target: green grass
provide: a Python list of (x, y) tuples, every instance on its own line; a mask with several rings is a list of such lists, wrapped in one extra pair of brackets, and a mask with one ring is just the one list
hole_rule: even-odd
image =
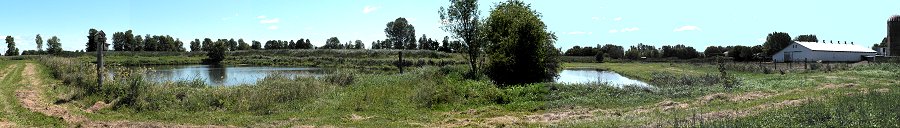
[[(0, 78), (0, 103), (0, 118), (10, 122), (16, 123), (18, 126), (31, 127), (63, 127), (67, 125), (61, 119), (47, 116), (40, 113), (33, 112), (21, 106), (21, 104), (15, 95), (15, 91), (25, 86), (30, 86), (19, 82), (23, 80), (22, 72), (24, 71), (26, 61), (0, 61), (0, 73), (4, 73), (6, 74), (4, 78)], [(12, 66), (11, 68), (6, 68)]]

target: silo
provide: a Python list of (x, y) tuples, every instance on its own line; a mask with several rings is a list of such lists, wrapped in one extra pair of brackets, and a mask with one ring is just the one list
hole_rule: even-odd
[(888, 25), (887, 40), (888, 50), (890, 55), (893, 56), (900, 56), (900, 15), (894, 15), (889, 19), (887, 23)]

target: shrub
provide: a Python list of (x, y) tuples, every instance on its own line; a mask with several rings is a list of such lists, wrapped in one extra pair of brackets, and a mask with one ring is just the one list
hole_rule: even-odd
[(595, 61), (598, 63), (603, 63), (604, 59), (604, 54), (602, 52), (598, 52), (595, 56)]
[(486, 73), (489, 77), (501, 86), (505, 86), (528, 83), (551, 81), (558, 75), (559, 65), (558, 57), (560, 53), (554, 46), (556, 39), (555, 35), (551, 34), (546, 30), (546, 26), (540, 18), (540, 15), (528, 5), (520, 1), (510, 1), (506, 2), (502, 2), (495, 7), (483, 25), (482, 34), (487, 47), (486, 52), (489, 58)]

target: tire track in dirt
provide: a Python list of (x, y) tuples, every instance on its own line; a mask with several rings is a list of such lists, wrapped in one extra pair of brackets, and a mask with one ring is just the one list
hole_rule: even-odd
[(61, 118), (70, 125), (81, 127), (104, 128), (136, 127), (149, 128), (207, 128), (230, 127), (234, 126), (195, 125), (170, 124), (154, 122), (144, 122), (120, 121), (92, 121), (85, 117), (68, 111), (68, 109), (62, 106), (49, 103), (50, 102), (43, 102), (44, 98), (41, 94), (46, 86), (36, 75), (35, 65), (31, 63), (26, 63), (25, 68), (22, 74), (23, 78), (22, 83), (27, 85), (17, 90), (16, 91), (16, 96), (20, 101), (24, 107), (32, 111), (55, 117)]

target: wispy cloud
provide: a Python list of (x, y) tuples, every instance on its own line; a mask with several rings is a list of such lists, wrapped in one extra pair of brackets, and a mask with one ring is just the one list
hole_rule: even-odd
[(616, 21), (620, 21), (624, 19), (621, 17), (617, 17), (612, 20)]
[(588, 32), (576, 31), (572, 31), (574, 32), (569, 32), (566, 34), (573, 35), (582, 35), (587, 34), (589, 35), (593, 33), (594, 32)]
[(615, 29), (609, 30), (609, 33), (613, 33), (628, 32), (638, 31), (641, 29), (636, 27), (631, 27), (631, 28)]
[(259, 19), (263, 19), (268, 18), (264, 15), (261, 15), (256, 17)]
[(690, 25), (686, 25), (688, 26), (683, 26), (675, 29), (672, 31), (676, 32), (689, 31), (697, 31), (702, 30), (699, 27)]
[(275, 30), (279, 29), (279, 27), (275, 25), (271, 25), (273, 26), (269, 26), (268, 29), (271, 30)]
[(362, 11), (364, 14), (369, 14), (367, 13), (373, 12), (379, 9), (379, 7), (369, 6), (368, 5), (364, 7)]
[(260, 20), (260, 23), (265, 24), (279, 23), (280, 21), (280, 19), (278, 18), (274, 18), (272, 19), (266, 19)]

